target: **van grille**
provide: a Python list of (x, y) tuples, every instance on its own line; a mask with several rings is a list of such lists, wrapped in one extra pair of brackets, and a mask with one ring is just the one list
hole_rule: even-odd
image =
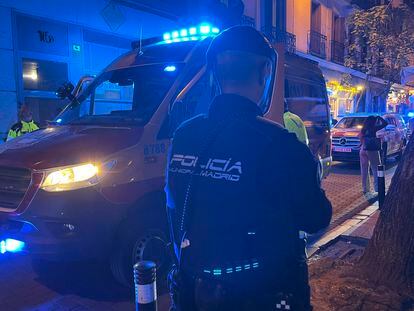
[(8, 210), (13, 211), (17, 209), (23, 198), (31, 182), (31, 171), (27, 169), (6, 167), (0, 167), (0, 210)]

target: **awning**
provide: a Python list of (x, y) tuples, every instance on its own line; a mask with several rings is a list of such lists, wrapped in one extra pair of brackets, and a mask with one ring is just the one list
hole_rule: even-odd
[(408, 86), (414, 87), (414, 66), (410, 66), (412, 67), (406, 67), (402, 69), (401, 76), (401, 84)]

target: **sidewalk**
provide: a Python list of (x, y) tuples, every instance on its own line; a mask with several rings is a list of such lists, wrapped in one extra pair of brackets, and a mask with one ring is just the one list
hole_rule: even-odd
[(357, 240), (361, 243), (366, 244), (372, 236), (375, 226), (379, 216), (378, 202), (375, 203), (352, 217), (352, 218), (344, 222), (326, 233), (313, 244), (308, 247), (308, 255), (310, 257), (333, 244), (339, 239), (352, 240)]
[[(372, 193), (364, 196), (362, 193), (361, 179), (359, 170), (347, 170), (342, 166), (339, 167), (334, 169), (338, 171), (328, 176), (328, 178), (323, 180), (322, 185), (328, 198), (332, 202), (333, 210), (333, 215), (329, 230), (341, 224), (374, 203), (378, 198)], [(386, 187), (388, 188), (397, 167), (397, 163), (390, 163), (390, 165), (386, 171)], [(316, 238), (320, 238), (317, 235)]]

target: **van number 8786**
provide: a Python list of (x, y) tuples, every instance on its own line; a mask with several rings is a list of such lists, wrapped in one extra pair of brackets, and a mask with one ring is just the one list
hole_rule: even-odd
[(160, 144), (153, 144), (145, 145), (144, 148), (144, 156), (149, 156), (158, 154), (162, 154), (166, 152), (166, 147), (164, 143)]

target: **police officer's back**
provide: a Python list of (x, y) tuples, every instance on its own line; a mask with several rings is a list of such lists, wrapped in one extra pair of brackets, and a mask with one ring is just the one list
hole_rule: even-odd
[[(277, 303), (296, 301), (298, 309), (305, 309), (309, 302), (309, 297), (304, 298), (303, 290), (307, 285), (307, 279), (301, 275), (299, 267), (302, 253), (297, 231), (303, 230), (311, 233), (328, 226), (331, 215), (331, 207), (317, 181), (317, 166), (308, 148), (276, 123), (264, 119), (258, 105), (266, 91), (270, 80), (276, 56), (268, 42), (253, 28), (238, 26), (225, 31), (213, 41), (208, 53), (208, 61), (219, 83), (222, 93), (214, 99), (208, 116), (198, 116), (182, 125), (175, 134), (168, 163), (167, 198), (169, 219), (179, 270), (176, 276), (175, 299), (181, 310), (273, 310)], [(292, 300), (288, 295), (295, 295)]]

